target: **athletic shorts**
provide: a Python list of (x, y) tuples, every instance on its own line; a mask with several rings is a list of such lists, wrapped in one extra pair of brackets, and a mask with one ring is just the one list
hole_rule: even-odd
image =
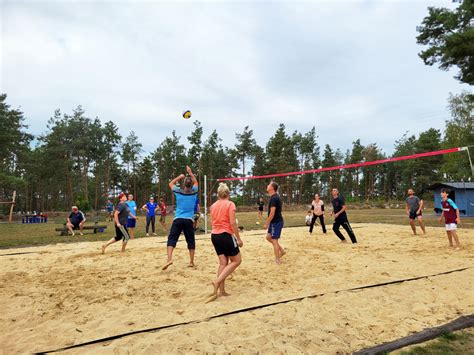
[(422, 212), (421, 211), (418, 215), (417, 212), (418, 211), (410, 211), (409, 214), (409, 219), (413, 219), (413, 220), (417, 218), (418, 217), (422, 216)]
[(457, 228), (457, 224), (455, 223), (450, 223), (445, 225), (446, 229), (446, 231), (455, 231)]
[(128, 231), (126, 226), (122, 225), (119, 227), (118, 228), (116, 224), (115, 226), (116, 235), (115, 240), (118, 241), (122, 239), (123, 239), (124, 242), (128, 242), (128, 241), (130, 238)]
[(280, 238), (282, 229), (284, 225), (284, 222), (282, 221), (274, 223), (270, 223), (267, 233), (270, 234), (272, 239), (278, 239)]
[(263, 207), (259, 207), (258, 210), (258, 211), (263, 212)]
[(129, 220), (128, 218), (127, 226), (125, 227), (130, 228), (135, 228), (136, 226), (136, 220), (131, 218)]
[(224, 232), (219, 234), (211, 234), (211, 239), (217, 255), (234, 256), (238, 255), (240, 251), (238, 246), (237, 239), (232, 235), (228, 233)]
[(165, 223), (166, 219), (166, 215), (160, 215), (160, 217), (159, 221), (163, 223)]
[(183, 232), (187, 243), (188, 249), (195, 249), (195, 237), (193, 225), (193, 221), (190, 219), (181, 218), (177, 218), (173, 220), (173, 221), (168, 238), (167, 246), (176, 247), (176, 245), (180, 236), (181, 232)]
[(73, 229), (74, 230), (79, 230), (80, 228), (80, 223), (72, 223)]

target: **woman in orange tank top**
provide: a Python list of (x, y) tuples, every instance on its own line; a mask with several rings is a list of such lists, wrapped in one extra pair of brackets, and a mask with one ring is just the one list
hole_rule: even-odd
[(217, 273), (217, 278), (212, 282), (213, 288), (213, 292), (209, 297), (207, 302), (213, 301), (219, 296), (229, 296), (225, 291), (225, 280), (241, 263), (241, 256), (239, 248), (243, 246), (235, 216), (236, 207), (234, 203), (229, 200), (230, 194), (230, 190), (226, 184), (221, 183), (217, 191), (219, 199), (211, 206), (210, 210), (212, 221), (211, 239), (219, 259), (219, 265)]

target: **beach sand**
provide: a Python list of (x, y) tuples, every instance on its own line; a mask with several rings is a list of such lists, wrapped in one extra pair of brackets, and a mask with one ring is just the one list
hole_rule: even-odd
[[(111, 341), (70, 349), (67, 353), (181, 353), (198, 352), (221, 353), (346, 353), (400, 338), (421, 330), (446, 323), (460, 316), (474, 313), (474, 230), (460, 228), (458, 232), (463, 248), (460, 252), (449, 249), (444, 228), (428, 228), (427, 236), (412, 236), (409, 226), (378, 224), (353, 224), (359, 245), (341, 244), (331, 230), (324, 236), (319, 228), (310, 236), (306, 227), (284, 229), (281, 241), (287, 252), (282, 265), (274, 264), (272, 247), (265, 239), (264, 231), (243, 232), (242, 263), (225, 287), (230, 296), (205, 304), (206, 297), (211, 291), (210, 281), (215, 277), (218, 263), (210, 238), (197, 235), (196, 268), (188, 268), (188, 254), (183, 235), (174, 255), (174, 264), (165, 271), (160, 270), (166, 259), (166, 237), (148, 237), (130, 241), (126, 253), (120, 253), (120, 243), (110, 246), (104, 255), (100, 254), (100, 242), (61, 244), (30, 248), (1, 250), (0, 293), (3, 305), (0, 314), (0, 351), (7, 353), (26, 353), (46, 351), (119, 334), (178, 323), (191, 322), (162, 330), (131, 335)], [(461, 268), (469, 269), (407, 282), (352, 291), (346, 290), (356, 287), (440, 273)], [(297, 300), (210, 319), (219, 314), (296, 298)]]

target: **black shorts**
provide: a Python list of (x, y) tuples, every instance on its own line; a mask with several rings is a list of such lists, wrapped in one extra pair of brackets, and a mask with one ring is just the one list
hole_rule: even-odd
[(422, 212), (421, 212), (417, 214), (417, 211), (410, 211), (409, 214), (409, 219), (413, 219), (413, 220), (417, 218), (418, 217), (422, 216)]
[(261, 212), (263, 212), (263, 207), (258, 207), (258, 210)]
[(118, 241), (122, 239), (125, 241), (123, 242), (128, 242), (128, 241), (130, 238), (128, 231), (126, 226), (122, 225), (119, 227), (118, 228), (116, 224), (115, 227), (116, 234), (115, 239), (117, 241)]
[(240, 251), (235, 237), (228, 233), (224, 232), (219, 234), (211, 234), (211, 239), (215, 249), (217, 255), (234, 256), (238, 255)]
[(195, 237), (193, 225), (193, 220), (189, 219), (181, 218), (177, 218), (173, 220), (173, 221), (168, 238), (167, 246), (176, 247), (176, 245), (180, 236), (181, 232), (183, 232), (187, 243), (188, 249), (195, 249)]
[(80, 222), (78, 223), (72, 223), (73, 229), (74, 230), (79, 230), (80, 228)]

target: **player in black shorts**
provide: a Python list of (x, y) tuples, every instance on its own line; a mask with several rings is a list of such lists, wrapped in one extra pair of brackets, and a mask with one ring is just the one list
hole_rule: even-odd
[(335, 219), (333, 225), (333, 229), (334, 233), (338, 236), (341, 242), (347, 242), (345, 238), (339, 230), (340, 226), (344, 228), (348, 234), (353, 244), (357, 243), (356, 237), (348, 221), (346, 212), (346, 207), (345, 202), (343, 198), (339, 196), (339, 192), (337, 188), (333, 188), (332, 191), (333, 200), (331, 201), (333, 206), (333, 210), (332, 214)]
[(423, 200), (414, 195), (414, 190), (409, 188), (408, 192), (408, 196), (406, 200), (406, 213), (409, 217), (410, 225), (415, 236), (417, 234), (416, 229), (415, 223), (415, 219), (418, 219), (419, 224), (421, 229), (424, 235), (426, 232), (425, 227), (423, 221), (422, 213), (423, 205)]
[(213, 288), (213, 292), (209, 297), (207, 302), (213, 301), (219, 296), (229, 296), (225, 291), (225, 280), (241, 263), (241, 256), (239, 247), (243, 247), (243, 243), (240, 237), (238, 225), (235, 217), (236, 207), (234, 203), (229, 200), (230, 195), (230, 191), (228, 187), (225, 183), (220, 183), (217, 191), (219, 199), (211, 206), (210, 210), (212, 218), (212, 224), (211, 239), (217, 255), (219, 259), (219, 265), (217, 273), (217, 278), (212, 282)]
[(120, 203), (116, 205), (116, 209), (114, 213), (114, 220), (115, 226), (116, 236), (108, 241), (107, 243), (102, 246), (102, 254), (104, 254), (107, 247), (112, 244), (121, 240), (122, 240), (122, 247), (121, 251), (124, 252), (127, 244), (130, 238), (127, 228), (128, 218), (136, 219), (137, 217), (132, 214), (129, 207), (126, 203), (127, 197), (125, 193), (121, 193), (119, 196)]
[(262, 197), (260, 197), (257, 203), (258, 207), (258, 215), (260, 219), (263, 219), (263, 215), (264, 205), (265, 205), (264, 201)]

